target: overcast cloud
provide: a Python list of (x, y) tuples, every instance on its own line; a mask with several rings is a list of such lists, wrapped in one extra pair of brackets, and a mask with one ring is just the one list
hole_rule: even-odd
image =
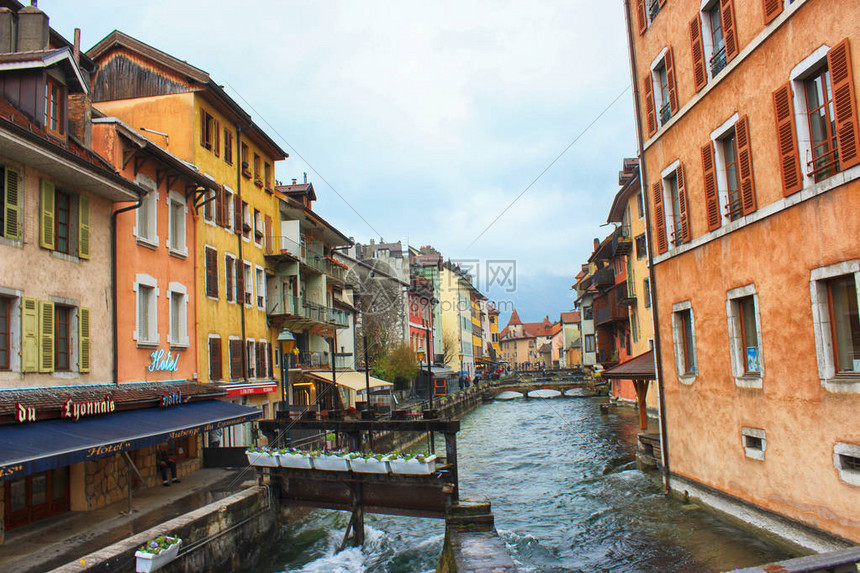
[[(247, 100), (256, 121), (292, 155), (276, 167), (276, 177), (286, 182), (307, 172), (320, 198), (314, 209), (356, 241), (407, 239), (413, 246), (432, 244), (447, 257), (482, 261), (502, 259), (517, 261), (517, 292), (487, 287), (483, 273), (480, 286), (493, 299), (514, 302), (523, 320), (534, 321), (572, 309), (572, 278), (591, 252), (592, 238), (608, 234), (605, 223), (623, 157), (635, 156), (635, 133), (630, 90), (470, 248), (472, 242), (630, 83), (622, 1), (582, 0), (522, 2), (288, 1), (282, 2), (162, 1), (40, 1), (56, 30), (71, 40), (75, 26), (82, 28), (83, 48), (88, 49), (115, 28), (206, 71), (238, 101)], [(370, 225), (365, 224), (323, 181), (327, 181)]]

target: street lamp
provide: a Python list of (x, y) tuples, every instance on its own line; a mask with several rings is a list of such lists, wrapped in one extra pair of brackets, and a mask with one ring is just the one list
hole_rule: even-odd
[(287, 382), (289, 363), (289, 356), (295, 347), (296, 341), (295, 337), (290, 330), (284, 328), (278, 336), (277, 341), (281, 343), (282, 355), (281, 373), (282, 391), (282, 402), (284, 411), (288, 411), (289, 403), (287, 389)]

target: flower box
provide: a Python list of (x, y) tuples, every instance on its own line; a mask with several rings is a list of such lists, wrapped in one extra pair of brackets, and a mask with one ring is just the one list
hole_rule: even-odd
[(334, 454), (327, 455), (323, 454), (313, 458), (313, 465), (314, 469), (329, 471), (340, 471), (342, 472), (349, 471), (350, 467), (349, 461), (344, 455)]
[(156, 553), (152, 553), (146, 550), (139, 550), (135, 552), (136, 562), (136, 573), (148, 573), (156, 570), (176, 559), (182, 542), (181, 538), (175, 537), (161, 536), (147, 543), (142, 549), (151, 546), (152, 543), (159, 544), (159, 538), (162, 546), (165, 542), (170, 544), (166, 547), (161, 549)]
[(406, 459), (399, 457), (397, 458), (389, 456), (388, 463), (392, 474), (419, 475), (428, 475), (435, 472), (437, 455), (431, 455), (429, 456), (417, 456)]
[(276, 454), (280, 463), (280, 467), (296, 469), (312, 469), (312, 465), (311, 458), (306, 454), (294, 452), (285, 452)]
[(349, 457), (349, 464), (352, 472), (376, 474), (387, 474), (389, 471), (389, 465), (387, 460), (383, 459), (379, 459), (372, 457), (366, 459), (362, 457)]
[(266, 451), (260, 452), (246, 451), (249, 463), (252, 466), (275, 467), (279, 467), (279, 459), (271, 452)]

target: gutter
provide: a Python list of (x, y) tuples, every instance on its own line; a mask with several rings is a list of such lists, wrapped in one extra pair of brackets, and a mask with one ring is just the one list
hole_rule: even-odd
[(644, 159), (643, 130), (639, 104), (638, 76), (635, 54), (633, 48), (633, 38), (630, 0), (623, 0), (632, 78), (632, 84), (637, 132), (637, 149), (639, 160), (639, 168), (640, 190), (642, 194), (646, 223), (645, 227), (648, 258), (648, 269), (651, 297), (652, 322), (654, 333), (654, 345), (655, 367), (659, 401), (659, 418), (662, 472), (663, 476), (664, 493), (670, 494), (670, 473), (667, 428), (665, 413), (664, 378), (661, 357), (661, 343), (657, 302), (657, 285), (655, 277), (652, 245), (650, 203), (647, 192), (646, 179), (646, 167)]
[(112, 315), (113, 353), (112, 376), (113, 383), (118, 385), (118, 307), (117, 303), (118, 295), (117, 264), (117, 235), (116, 228), (118, 214), (137, 209), (142, 205), (143, 195), (139, 192), (137, 202), (133, 205), (119, 209), (111, 214), (111, 223), (110, 228), (111, 238), (111, 289), (113, 294), (112, 307)]

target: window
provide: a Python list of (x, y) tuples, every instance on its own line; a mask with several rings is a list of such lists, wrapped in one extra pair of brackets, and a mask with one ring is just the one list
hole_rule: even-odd
[(838, 471), (839, 479), (852, 485), (860, 486), (860, 445), (838, 442), (834, 445), (833, 456), (834, 465)]
[(210, 336), (209, 341), (209, 376), (210, 380), (222, 380), (222, 367), (221, 344), (221, 339), (216, 336)]
[(148, 275), (137, 275), (135, 289), (137, 293), (137, 305), (136, 338), (138, 345), (157, 345), (161, 341), (158, 334), (157, 309), (157, 301), (158, 291), (156, 279)]
[(271, 170), (271, 164), (265, 161), (264, 166), (264, 183), (265, 189), (270, 191), (272, 189)]
[(746, 457), (757, 460), (764, 460), (766, 445), (766, 435), (764, 430), (754, 428), (742, 427), (742, 437), (743, 445)]
[(55, 305), (54, 309), (55, 313), (54, 332), (54, 371), (70, 371), (71, 367), (71, 324), (72, 308), (65, 306)]
[(635, 241), (636, 249), (636, 257), (641, 260), (647, 256), (647, 250), (646, 237), (644, 233), (636, 237)]
[(218, 287), (217, 253), (216, 249), (207, 246), (205, 249), (205, 282), (206, 296), (218, 299), (219, 294)]
[(662, 182), (655, 183), (652, 190), (655, 204), (655, 219), (658, 253), (661, 254), (667, 251), (670, 244), (677, 247), (691, 239), (688, 214), (688, 202), (683, 165), (676, 161), (662, 173)]
[(235, 219), (235, 194), (225, 187), (224, 190), (224, 200), (225, 228), (232, 231), (234, 229)]
[(256, 350), (255, 341), (249, 339), (246, 343), (246, 368), (247, 366), (246, 374), (246, 378), (256, 378)]
[(186, 230), (186, 208), (184, 199), (179, 193), (171, 192), (168, 203), (169, 208), (168, 247), (172, 253), (184, 255), (187, 255)]
[(709, 80), (717, 76), (738, 53), (733, 0), (711, 0), (703, 3), (702, 12), (691, 21), (689, 32), (692, 44), (695, 90), (699, 90), (706, 85)]
[(664, 63), (654, 71), (656, 81), (657, 89), (656, 95), (660, 97), (657, 100), (658, 117), (660, 125), (667, 123), (671, 117), (672, 112), (670, 107), (668, 71)]
[(244, 366), (243, 351), (243, 345), (241, 340), (236, 338), (232, 338), (229, 340), (230, 362), (230, 379), (237, 380), (243, 377)]
[(637, 210), (637, 215), (639, 219), (644, 218), (644, 210), (643, 195), (640, 191), (636, 196)]
[(235, 302), (234, 293), (235, 282), (236, 259), (231, 255), (227, 254), (225, 257), (225, 298), (227, 302)]
[(265, 308), (266, 282), (264, 269), (258, 266), (256, 269), (257, 303), (257, 307), (263, 311)]
[(258, 187), (262, 187), (263, 183), (261, 169), (261, 157), (257, 153), (253, 153), (253, 166), (254, 182)]
[(737, 386), (751, 388), (762, 388), (763, 363), (761, 339), (761, 331), (757, 297), (754, 284), (730, 290), (727, 296), (727, 309), (731, 360), (733, 374)]
[(44, 126), (46, 130), (53, 135), (60, 137), (64, 136), (64, 125), (65, 87), (51, 77), (47, 77), (45, 85), (45, 95)]
[(140, 206), (136, 211), (136, 221), (135, 234), (139, 241), (143, 241), (152, 245), (158, 246), (157, 225), (157, 208), (158, 194), (155, 188), (155, 183), (147, 179), (138, 176), (137, 183), (149, 191), (142, 197)]
[(71, 217), (71, 197), (66, 193), (59, 191), (55, 191), (55, 250), (59, 252), (69, 254), (71, 239), (70, 233)]
[(247, 178), (251, 178), (250, 166), (248, 160), (249, 149), (247, 144), (243, 142), (241, 145), (241, 159), (242, 171), (243, 175)]
[(747, 116), (739, 118), (737, 113), (711, 134), (711, 141), (701, 149), (703, 170), (708, 231), (718, 229), (723, 223), (736, 220), (755, 211), (756, 207), (755, 185), (753, 176), (751, 147), (749, 139), (749, 121)]
[(711, 77), (715, 76), (726, 66), (726, 48), (721, 19), (720, 2), (718, 1), (713, 3), (712, 7), (704, 11), (703, 15), (708, 23), (711, 43), (711, 54), (709, 58), (710, 73)]
[(208, 189), (205, 194), (205, 198), (203, 214), (205, 220), (209, 222), (215, 222), (217, 209), (220, 207), (220, 203), (217, 192), (212, 189)]
[(595, 336), (592, 334), (586, 334), (584, 337), (584, 352), (595, 352)]
[(860, 261), (852, 260), (812, 270), (810, 288), (812, 301), (813, 323), (819, 372), (822, 385), (829, 390), (840, 392), (860, 392), (860, 319), (858, 315), (858, 286), (860, 282)]
[(258, 209), (254, 209), (253, 216), (254, 236), (254, 240), (257, 245), (261, 247), (263, 236), (263, 223), (260, 211)]
[(19, 187), (20, 175), (18, 171), (6, 166), (0, 165), (0, 236), (13, 240), (20, 240), (21, 204), (21, 195), (19, 191)]
[(689, 302), (673, 304), (673, 330), (677, 372), (682, 382), (690, 383), (697, 373), (694, 327), (692, 310)]
[(187, 323), (187, 306), (188, 300), (186, 287), (180, 283), (172, 282), (169, 286), (168, 297), (169, 295), (169, 328), (168, 341), (171, 346), (180, 346), (185, 347), (189, 345), (189, 341)]
[(241, 205), (242, 221), (242, 234), (245, 240), (250, 240), (252, 225), (252, 215), (247, 202), (242, 201)]
[(653, 22), (656, 17), (667, 0), (636, 0), (636, 8), (638, 20), (639, 32), (641, 35), (646, 31), (650, 23)]
[(83, 195), (76, 195), (57, 190), (52, 182), (42, 179), (41, 184), (40, 237), (40, 246), (47, 249), (70, 255), (76, 255), (83, 259), (90, 259), (90, 251), (89, 198)]
[(8, 297), (0, 297), (0, 370), (11, 370), (11, 361), (12, 349), (11, 344), (12, 338), (11, 327), (12, 323), (11, 316), (13, 299)]
[(225, 128), (224, 133), (224, 153), (223, 157), (225, 162), (230, 165), (234, 164), (233, 163), (233, 135), (230, 130)]
[(200, 138), (201, 146), (207, 149), (212, 150), (214, 146), (215, 135), (217, 127), (214, 117), (205, 110), (201, 108), (201, 129)]
[(816, 182), (827, 178), (839, 171), (839, 160), (836, 133), (836, 123), (834, 112), (830, 73), (826, 65), (813, 72), (812, 76), (805, 80), (803, 84), (806, 103), (806, 112), (811, 143), (811, 158), (807, 164), (808, 170)]
[(593, 308), (592, 306), (588, 306), (583, 308), (583, 320), (593, 320)]
[(728, 200), (727, 210), (728, 218), (733, 221), (741, 217), (743, 211), (740, 199), (740, 192), (738, 183), (735, 133), (733, 129), (723, 138), (717, 142), (723, 152), (725, 169)]
[(250, 306), (253, 304), (253, 271), (251, 263), (244, 262), (244, 271), (243, 275), (244, 281), (244, 299), (245, 305)]

